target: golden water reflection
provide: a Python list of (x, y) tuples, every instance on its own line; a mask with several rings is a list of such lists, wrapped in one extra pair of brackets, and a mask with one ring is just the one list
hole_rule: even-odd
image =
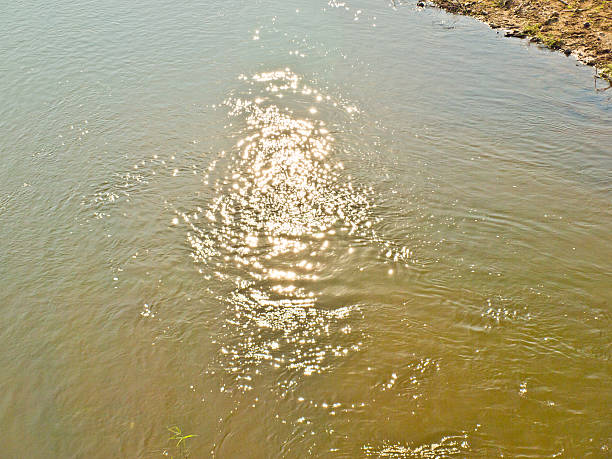
[[(225, 101), (232, 123), (244, 125), (243, 133), (232, 152), (222, 152), (205, 181), (213, 180), (215, 195), (208, 206), (182, 216), (191, 229), (188, 236), (194, 260), (211, 268), (214, 276), (232, 283), (235, 289), (223, 299), (229, 304), (225, 328), (228, 336), (218, 340), (226, 344), (219, 349), (222, 365), (243, 378), (248, 373), (258, 373), (261, 362), (307, 375), (324, 371), (332, 360), (359, 350), (362, 343), (358, 337), (350, 342), (335, 343), (332, 334), (351, 334), (350, 319), (359, 315), (359, 306), (352, 304), (320, 304), (316, 282), (322, 276), (330, 276), (326, 259), (330, 255), (330, 239), (341, 236), (351, 239), (357, 236), (375, 238), (372, 228), (372, 190), (355, 184), (343, 174), (343, 164), (334, 157), (334, 138), (321, 119), (313, 118), (319, 111), (314, 106), (326, 103), (333, 106), (332, 98), (302, 83), (298, 75), (287, 69), (241, 77), (257, 96), (250, 98), (233, 98)], [(276, 104), (281, 95), (299, 94), (311, 99), (312, 105), (304, 104), (304, 114)]]

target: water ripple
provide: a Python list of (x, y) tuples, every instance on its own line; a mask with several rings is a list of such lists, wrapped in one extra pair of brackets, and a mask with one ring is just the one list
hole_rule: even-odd
[[(233, 373), (248, 373), (262, 363), (306, 375), (321, 372), (330, 367), (330, 362), (360, 348), (359, 338), (349, 340), (333, 338), (350, 336), (350, 320), (360, 309), (354, 304), (338, 304), (334, 298), (322, 298), (317, 291), (316, 280), (333, 274), (331, 245), (340, 240), (349, 245), (358, 238), (377, 239), (373, 229), (373, 190), (356, 184), (345, 174), (343, 163), (336, 158), (337, 146), (324, 121), (315, 117), (321, 106), (331, 99), (316, 89), (303, 84), (299, 76), (287, 69), (241, 77), (257, 96), (230, 98), (224, 102), (229, 109), (230, 125), (239, 124), (243, 128), (231, 153), (221, 152), (210, 168), (206, 181), (211, 183), (215, 193), (206, 206), (181, 215), (189, 227), (188, 238), (194, 260), (204, 266), (203, 275), (230, 283), (235, 288), (221, 298), (229, 305), (220, 341), (224, 343), (219, 354), (221, 365)], [(279, 100), (301, 101), (295, 109), (278, 105), (269, 95)], [(409, 251), (393, 253), (389, 247), (387, 257), (396, 259)]]

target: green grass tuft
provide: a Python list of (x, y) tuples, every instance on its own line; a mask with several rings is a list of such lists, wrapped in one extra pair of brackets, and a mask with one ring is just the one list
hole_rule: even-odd
[[(173, 448), (178, 454), (177, 458), (181, 459), (185, 459), (189, 457), (190, 453), (187, 444), (187, 439), (195, 437), (198, 435), (190, 434), (184, 434), (179, 426), (174, 425), (166, 429), (173, 435), (167, 440), (177, 442)], [(171, 459), (175, 458), (171, 455)]]
[(528, 24), (528, 25), (524, 27), (523, 32), (528, 35), (531, 36), (537, 36), (540, 32), (541, 24)]
[(563, 41), (560, 39), (552, 36), (539, 33), (537, 36), (538, 36), (543, 44), (552, 49), (560, 49), (563, 45)]
[(529, 24), (523, 28), (523, 32), (527, 35), (531, 37), (535, 41), (543, 44), (551, 49), (560, 49), (564, 44), (562, 40), (558, 38), (548, 34), (541, 32), (541, 24)]

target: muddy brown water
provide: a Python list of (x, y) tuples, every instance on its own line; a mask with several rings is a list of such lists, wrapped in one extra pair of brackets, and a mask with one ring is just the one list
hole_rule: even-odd
[[(90, 2), (12, 3), (0, 17), (1, 94), (0, 239), (0, 363), (1, 457), (308, 457), (607, 457), (612, 447), (612, 368), (610, 364), (612, 320), (612, 114), (608, 93), (593, 91), (592, 71), (572, 60), (514, 39), (504, 39), (481, 23), (431, 9), (358, 1), (266, 2)], [(169, 427), (194, 435), (178, 449)]]

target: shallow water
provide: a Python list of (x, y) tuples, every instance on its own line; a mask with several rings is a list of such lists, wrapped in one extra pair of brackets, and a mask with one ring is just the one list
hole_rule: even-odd
[[(611, 453), (612, 343), (612, 115), (609, 92), (593, 90), (592, 69), (519, 40), (505, 38), (475, 20), (448, 15), (440, 10), (380, 2), (282, 2), (273, 0), (252, 2), (11, 3), (0, 18), (0, 126), (2, 161), (0, 168), (0, 267), (2, 298), (0, 320), (0, 421), (3, 457), (160, 457), (190, 452), (191, 457), (605, 457)], [(191, 435), (182, 453), (169, 438), (172, 425)]]

